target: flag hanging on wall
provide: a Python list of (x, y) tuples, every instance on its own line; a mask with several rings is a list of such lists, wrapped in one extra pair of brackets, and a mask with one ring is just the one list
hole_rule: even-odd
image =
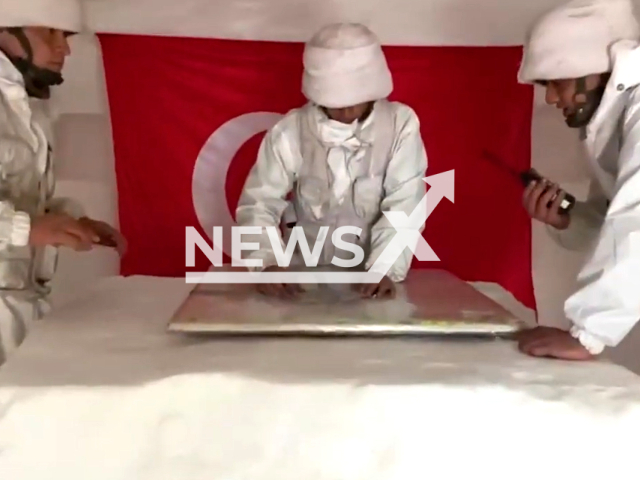
[[(185, 267), (185, 226), (195, 226), (204, 238), (210, 238), (212, 225), (228, 226), (233, 223), (235, 207), (265, 131), (289, 110), (306, 102), (300, 91), (303, 44), (289, 43), (117, 35), (100, 35), (114, 140), (121, 229), (129, 241), (129, 253), (122, 259), (121, 273), (180, 277), (189, 269)], [(395, 86), (391, 99), (406, 103), (418, 113), (429, 160), (428, 175), (455, 169), (455, 204), (444, 199), (427, 220), (424, 236), (442, 261), (438, 262), (414, 262), (413, 268), (443, 268), (468, 281), (498, 282), (527, 306), (534, 308), (531, 263), (531, 223), (521, 206), (522, 188), (505, 170), (488, 161), (482, 152), (488, 152), (515, 171), (530, 168), (533, 90), (515, 82), (522, 51), (516, 47), (385, 47)], [(196, 271), (209, 270), (209, 262), (203, 254), (197, 256)]]

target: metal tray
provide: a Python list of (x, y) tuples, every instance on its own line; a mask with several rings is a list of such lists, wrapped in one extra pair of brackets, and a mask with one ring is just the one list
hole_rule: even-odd
[(396, 299), (362, 299), (348, 284), (326, 285), (302, 285), (306, 292), (294, 300), (273, 299), (259, 294), (253, 285), (198, 285), (173, 317), (168, 327), (170, 331), (208, 334), (243, 335), (426, 335), (507, 336), (524, 327), (525, 323), (462, 280), (443, 270), (413, 270), (406, 281), (397, 285)]

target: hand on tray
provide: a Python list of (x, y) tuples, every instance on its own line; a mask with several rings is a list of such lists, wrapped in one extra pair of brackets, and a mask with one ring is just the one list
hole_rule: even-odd
[(556, 328), (539, 326), (532, 329), (524, 330), (516, 335), (519, 350), (528, 355), (536, 357), (547, 357), (566, 360), (591, 360), (594, 358), (584, 346), (568, 332)]
[(121, 256), (125, 254), (127, 249), (127, 242), (124, 236), (116, 229), (105, 222), (92, 219), (87, 217), (83, 217), (78, 220), (80, 224), (94, 232), (97, 235), (98, 239), (94, 244), (116, 249)]
[[(298, 284), (289, 284), (267, 283), (262, 284), (258, 284), (257, 287), (258, 292), (264, 295), (286, 299), (291, 299), (295, 298), (300, 294), (304, 292), (304, 289)], [(286, 268), (275, 266), (264, 268), (264, 272), (286, 271)]]
[(391, 299), (395, 298), (396, 292), (396, 288), (394, 282), (390, 280), (386, 275), (378, 284), (359, 284), (354, 286), (355, 289), (360, 292), (362, 298), (372, 298)]

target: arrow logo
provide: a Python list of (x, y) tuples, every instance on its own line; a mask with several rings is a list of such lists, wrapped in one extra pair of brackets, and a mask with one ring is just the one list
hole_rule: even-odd
[(406, 248), (410, 249), (416, 258), (421, 261), (440, 261), (438, 257), (422, 235), (420, 229), (444, 197), (454, 203), (454, 169), (422, 179), (431, 187), (413, 211), (408, 217), (405, 212), (396, 211), (383, 213), (389, 222), (396, 230), (396, 234), (372, 266), (367, 273), (375, 274), (381, 278), (388, 272), (393, 264)]

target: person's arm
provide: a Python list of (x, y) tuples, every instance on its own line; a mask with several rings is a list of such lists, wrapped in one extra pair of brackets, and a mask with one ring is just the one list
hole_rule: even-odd
[(29, 158), (30, 152), (28, 146), (19, 140), (4, 133), (0, 124), (0, 249), (5, 249), (8, 247), (14, 247), (25, 246), (29, 244), (30, 233), (31, 229), (31, 220), (30, 216), (27, 212), (17, 209), (12, 198), (12, 190), (11, 185), (7, 179), (7, 166), (23, 158)]
[[(402, 118), (399, 118), (400, 132), (398, 141), (394, 149), (393, 155), (389, 163), (384, 183), (384, 197), (381, 203), (381, 211), (402, 211), (409, 217), (413, 211), (424, 197), (426, 193), (426, 184), (423, 179), (426, 175), (427, 165), (427, 155), (420, 131), (419, 119), (413, 110), (405, 106), (401, 112)], [(371, 237), (371, 252), (366, 263), (366, 269), (368, 270), (397, 233), (384, 215), (372, 228)], [(391, 267), (387, 275), (393, 282), (400, 282), (404, 280), (411, 265), (413, 253), (406, 248)], [(422, 225), (420, 232), (425, 229)]]
[(566, 229), (560, 230), (547, 224), (547, 229), (550, 235), (557, 244), (569, 250), (576, 251), (585, 251), (596, 239), (604, 221), (607, 209), (607, 199), (596, 181), (591, 181), (587, 199), (584, 201), (577, 201), (570, 214), (570, 220), (569, 225)]
[(591, 353), (598, 354), (607, 346), (614, 347), (627, 335), (640, 318), (640, 223), (640, 121), (637, 111), (632, 110), (625, 122), (622, 147), (618, 159), (618, 172), (613, 195), (594, 250), (578, 276), (579, 289), (565, 302), (565, 314), (573, 324), (571, 332)]
[[(236, 212), (236, 222), (240, 226), (276, 227), (282, 248), (285, 248), (279, 227), (283, 213), (288, 203), (285, 198), (292, 189), (295, 178), (296, 160), (300, 155), (295, 149), (299, 148), (291, 140), (296, 136), (295, 132), (286, 130), (286, 125), (281, 122), (269, 131), (262, 140), (256, 161), (248, 176), (239, 200)], [(262, 259), (262, 268), (254, 267), (258, 270), (277, 265), (275, 255), (268, 235), (264, 229), (261, 235), (243, 235), (243, 242), (251, 243), (258, 242), (260, 246), (259, 250), (243, 253), (243, 259)]]

